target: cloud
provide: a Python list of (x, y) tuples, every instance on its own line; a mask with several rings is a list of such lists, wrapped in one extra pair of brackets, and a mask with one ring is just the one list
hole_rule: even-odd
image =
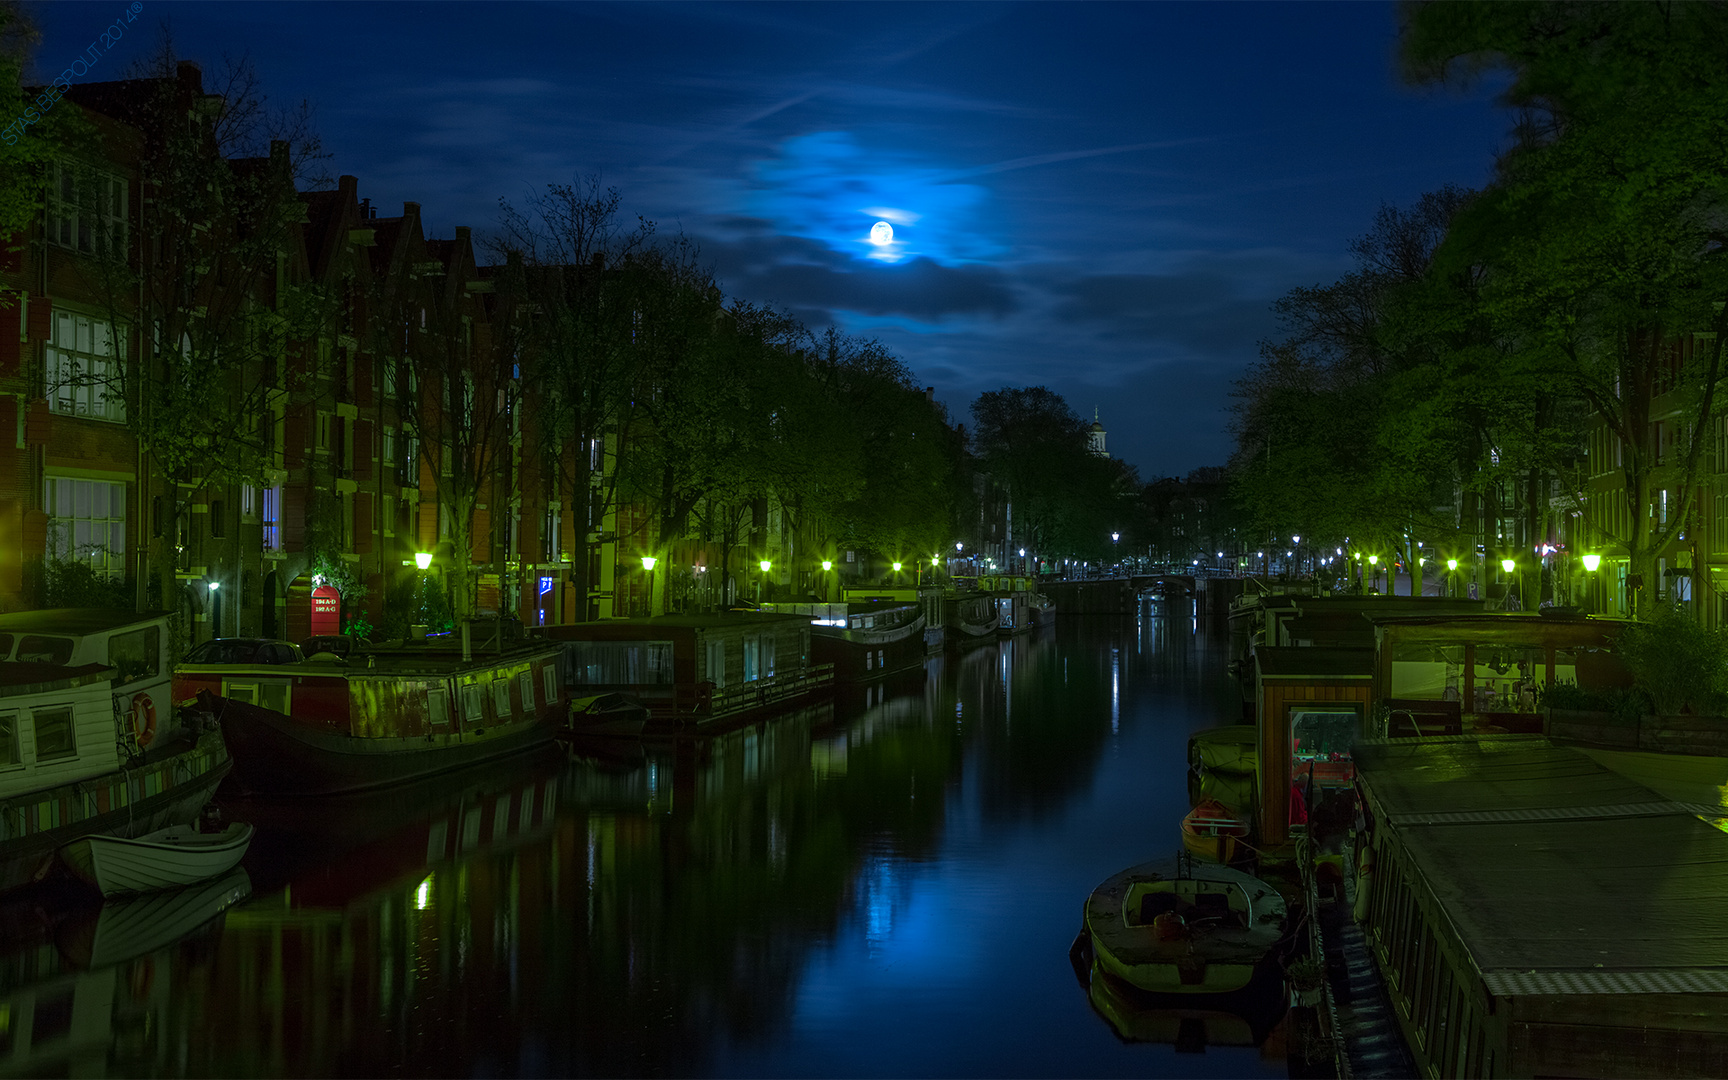
[(1194, 352), (1225, 352), (1252, 349), (1257, 341), (1276, 329), (1267, 298), (1243, 295), (1240, 279), (1208, 271), (1166, 274), (1117, 274), (1088, 276), (1056, 286), (1055, 317), (1069, 324), (1096, 324), (1105, 340), (1129, 339), (1172, 344)]
[(919, 258), (895, 267), (862, 266), (851, 270), (811, 264), (780, 264), (765, 269), (738, 283), (738, 291), (760, 296), (771, 302), (797, 307), (817, 307), (876, 316), (899, 315), (930, 323), (958, 315), (1006, 316), (1019, 307), (1007, 277), (995, 268), (979, 266), (946, 267), (930, 259)]

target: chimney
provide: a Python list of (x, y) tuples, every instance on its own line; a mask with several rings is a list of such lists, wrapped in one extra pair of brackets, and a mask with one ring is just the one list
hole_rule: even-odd
[(421, 205), (417, 202), (404, 201), (404, 208), (403, 215), (404, 219), (413, 219), (418, 220)]
[(470, 242), (471, 232), (471, 228), (467, 226), (455, 226), (455, 239), (460, 243), (466, 244)]

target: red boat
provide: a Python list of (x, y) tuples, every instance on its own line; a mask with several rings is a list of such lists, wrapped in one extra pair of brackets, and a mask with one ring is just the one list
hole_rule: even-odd
[(173, 699), (180, 704), (194, 703), (219, 719), (233, 764), (232, 780), (244, 791), (259, 793), (335, 793), (398, 783), (514, 753), (551, 741), (568, 707), (555, 648), (544, 644), (479, 651), (465, 662), (453, 644), (408, 642), (359, 650), (344, 661), (331, 654), (291, 663), (184, 664), (175, 670)]
[(1182, 822), (1183, 841), (1187, 850), (1197, 858), (1224, 864), (1234, 862), (1240, 843), (1249, 835), (1249, 824), (1220, 802), (1208, 798), (1193, 808)]

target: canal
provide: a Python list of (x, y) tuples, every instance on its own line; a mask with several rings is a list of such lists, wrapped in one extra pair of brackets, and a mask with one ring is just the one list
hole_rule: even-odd
[(0, 1010), (0, 1059), (11, 1074), (74, 1075), (1285, 1076), (1277, 1046), (1199, 1045), (1198, 1033), (1231, 1030), (1174, 1015), (1141, 1025), (1146, 1041), (1126, 1041), (1091, 1007), (1067, 957), (1089, 889), (1124, 866), (1174, 853), (1188, 800), (1185, 749), (1189, 733), (1239, 716), (1239, 700), (1224, 672), (1225, 640), (1149, 609), (1140, 619), (1073, 621), (969, 654), (930, 661), (927, 675), (693, 744), (662, 749), (603, 742), (368, 797), (310, 803), (228, 801), (225, 812), (261, 827), (240, 878), (166, 897), (104, 906), (46, 894), (4, 910), (6, 999)]

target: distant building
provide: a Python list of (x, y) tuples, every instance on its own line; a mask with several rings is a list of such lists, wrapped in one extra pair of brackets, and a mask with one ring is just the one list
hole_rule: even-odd
[(1089, 431), (1089, 448), (1092, 453), (1100, 457), (1108, 458), (1110, 456), (1106, 449), (1106, 430), (1098, 420), (1098, 413), (1096, 407), (1094, 422)]

